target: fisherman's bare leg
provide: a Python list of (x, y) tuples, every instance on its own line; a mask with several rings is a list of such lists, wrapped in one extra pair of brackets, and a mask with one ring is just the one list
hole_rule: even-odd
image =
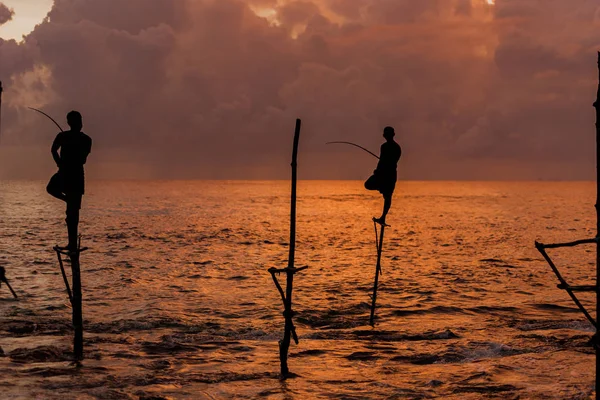
[(79, 215), (81, 204), (81, 194), (69, 194), (67, 197), (67, 203), (66, 218), (68, 234), (68, 249), (72, 251), (77, 250), (78, 234)]
[(385, 225), (386, 225), (386, 217), (391, 207), (392, 199), (392, 194), (386, 195), (388, 194), (384, 195), (384, 205), (382, 214), (380, 218), (374, 218), (374, 221), (380, 224)]
[(46, 188), (47, 192), (52, 196), (60, 200), (67, 202), (67, 196), (63, 192), (62, 184), (61, 179), (58, 173), (51, 178)]
[(391, 207), (392, 201), (392, 194), (388, 194), (390, 195), (384, 195), (384, 204), (383, 211), (382, 215), (380, 219), (383, 223), (385, 223), (386, 217)]

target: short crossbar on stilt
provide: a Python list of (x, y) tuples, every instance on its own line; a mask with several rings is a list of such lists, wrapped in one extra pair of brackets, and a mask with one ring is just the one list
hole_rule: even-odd
[[(594, 319), (591, 314), (580, 301), (575, 292), (595, 292), (597, 297), (599, 292), (598, 283), (598, 279), (596, 285), (582, 285), (574, 286), (570, 285), (562, 275), (554, 262), (548, 254), (546, 250), (559, 248), (570, 247), (587, 244), (596, 244), (598, 247), (598, 238), (594, 238), (565, 243), (549, 244), (535, 243), (536, 248), (544, 258), (556, 276), (559, 282), (557, 288), (565, 290), (577, 307), (596, 330), (596, 334), (592, 336), (591, 344), (598, 354), (599, 348), (599, 340), (597, 330), (597, 319)], [(597, 370), (596, 375), (596, 398), (598, 399), (599, 376)]]
[(560, 289), (565, 290), (579, 309), (590, 323), (595, 327), (598, 325), (596, 321), (587, 310), (580, 301), (575, 292), (597, 292), (597, 285), (570, 286), (560, 272), (558, 268), (548, 254), (546, 249), (553, 249), (565, 247), (572, 247), (587, 244), (596, 244), (598, 240), (594, 239), (590, 239), (580, 240), (573, 242), (553, 244), (543, 244), (535, 241), (535, 246), (536, 248), (544, 258), (556, 276), (560, 283), (556, 287)]

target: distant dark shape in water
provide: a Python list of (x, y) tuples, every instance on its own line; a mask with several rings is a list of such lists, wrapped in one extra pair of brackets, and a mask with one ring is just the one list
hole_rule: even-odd
[(5, 269), (4, 267), (0, 267), (0, 288), (2, 283), (4, 283), (9, 289), (15, 299), (19, 298), (18, 297), (8, 281), (5, 274)]
[(367, 190), (377, 190), (383, 195), (384, 201), (383, 211), (381, 217), (373, 219), (374, 221), (385, 226), (386, 221), (386, 217), (391, 207), (392, 198), (397, 179), (397, 164), (401, 157), (401, 147), (394, 139), (395, 133), (394, 128), (387, 126), (383, 132), (383, 136), (387, 141), (381, 146), (380, 153), (380, 158), (377, 167), (372, 176), (368, 178), (364, 185)]
[(58, 167), (58, 172), (52, 176), (47, 186), (48, 193), (56, 198), (66, 202), (66, 220), (68, 232), (68, 250), (77, 251), (79, 213), (85, 188), (84, 165), (91, 150), (92, 139), (81, 131), (83, 126), (81, 113), (73, 110), (67, 114), (67, 122), (71, 129), (60, 133), (56, 136), (51, 149), (53, 157)]

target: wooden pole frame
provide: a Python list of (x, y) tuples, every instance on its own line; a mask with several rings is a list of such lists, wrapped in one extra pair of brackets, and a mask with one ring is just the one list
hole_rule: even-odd
[[(281, 376), (284, 380), (290, 374), (287, 361), (290, 343), (292, 338), (297, 345), (299, 342), (293, 322), (292, 298), (294, 275), (309, 267), (294, 268), (295, 256), (296, 226), (297, 174), (297, 160), (299, 139), (301, 127), (301, 120), (297, 118), (296, 122), (291, 167), (292, 167), (291, 200), (290, 225), (290, 236), (288, 266), (283, 269), (270, 268), (268, 271), (271, 275), (281, 297), (284, 305), (284, 314), (285, 322), (283, 339), (279, 343), (279, 352), (281, 368)], [(277, 276), (281, 273), (286, 273), (286, 288), (285, 292), (278, 281)]]
[[(595, 333), (592, 338), (591, 342), (595, 351), (595, 398), (600, 400), (600, 336), (598, 330), (598, 322), (600, 319), (600, 50), (598, 53), (598, 87), (596, 100), (593, 105), (596, 110), (596, 199), (595, 207), (596, 211), (596, 237), (591, 239), (578, 240), (573, 242), (552, 244), (546, 244), (535, 242), (535, 246), (550, 266), (560, 283), (557, 287), (566, 291), (571, 298), (590, 323), (595, 329)], [(571, 286), (563, 277), (555, 264), (547, 253), (545, 249), (572, 247), (587, 244), (596, 244), (596, 281), (593, 285)], [(576, 292), (595, 292), (596, 296), (596, 318), (594, 319), (592, 315), (582, 304), (577, 297)]]

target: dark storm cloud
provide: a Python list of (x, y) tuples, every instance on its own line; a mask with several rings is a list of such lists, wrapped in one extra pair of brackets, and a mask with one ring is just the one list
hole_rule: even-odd
[(373, 169), (373, 160), (355, 150), (323, 145), (327, 140), (352, 140), (376, 149), (381, 141), (380, 130), (386, 125), (395, 125), (405, 150), (401, 176), (413, 178), (592, 178), (592, 151), (593, 111), (591, 107), (595, 89), (595, 50), (600, 47), (600, 7), (595, 0), (497, 0), (493, 7), (484, 0), (298, 0), (292, 1), (180, 0), (57, 0), (48, 17), (21, 44), (0, 40), (0, 77), (6, 82), (2, 158), (3, 170), (12, 175), (42, 175), (52, 168), (51, 161), (42, 159), (25, 168), (24, 155), (50, 143), (53, 133), (48, 122), (24, 109), (27, 105), (39, 106), (59, 117), (74, 107), (84, 112), (86, 131), (94, 137), (96, 146), (90, 167), (92, 177), (160, 177), (269, 178), (287, 176), (291, 135), (297, 115), (305, 121), (300, 153), (304, 178), (362, 178)]
[(14, 11), (10, 9), (4, 4), (0, 1), (0, 25), (1, 25), (11, 20), (14, 14)]

